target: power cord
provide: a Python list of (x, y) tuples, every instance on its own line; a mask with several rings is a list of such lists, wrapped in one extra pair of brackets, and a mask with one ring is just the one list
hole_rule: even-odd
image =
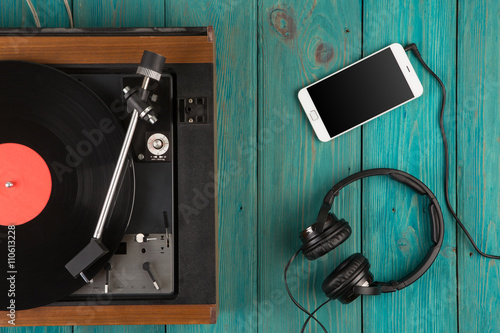
[(70, 23), (70, 27), (73, 28), (74, 26), (73, 22), (73, 18), (70, 6), (69, 5), (68, 0), (64, 0), (64, 2), (68, 16)]
[(41, 28), (41, 26), (39, 18), (37, 12), (32, 3), (31, 0), (26, 0), (27, 3), (33, 16), (35, 23), (35, 24), (37, 28)]
[(475, 249), (481, 256), (492, 259), (500, 259), (500, 256), (487, 254), (481, 251), (473, 240), (470, 234), (462, 223), (453, 209), (449, 200), (449, 193), (448, 189), (449, 185), (449, 169), (448, 146), (446, 135), (444, 127), (444, 115), (446, 96), (446, 91), (443, 83), (439, 77), (429, 68), (422, 58), (418, 50), (416, 45), (413, 43), (405, 47), (405, 51), (412, 51), (423, 66), (438, 82), (441, 87), (442, 93), (442, 102), (441, 106), (439, 123), (444, 145), (445, 161), (445, 198), (447, 206), (452, 215)]
[[(41, 26), (38, 14), (31, 1), (32, 0), (25, 0), (28, 5), (32, 14), (37, 28), (41, 28)], [(70, 27), (73, 28), (74, 26), (73, 22), (73, 18), (70, 6), (68, 2), (68, 0), (63, 0), (68, 16), (70, 23)]]

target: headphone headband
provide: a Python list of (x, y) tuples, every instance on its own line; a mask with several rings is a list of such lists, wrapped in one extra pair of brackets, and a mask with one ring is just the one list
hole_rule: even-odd
[(387, 175), (393, 179), (408, 186), (420, 195), (426, 195), (431, 202), (429, 206), (431, 218), (431, 236), (432, 244), (422, 262), (410, 273), (398, 281), (392, 281), (388, 283), (375, 282), (371, 285), (366, 287), (357, 286), (354, 291), (359, 294), (370, 295), (396, 291), (405, 288), (414, 282), (424, 274), (432, 264), (437, 256), (443, 242), (444, 234), (444, 226), (442, 213), (438, 202), (435, 196), (425, 184), (413, 176), (405, 172), (399, 170), (386, 168), (379, 168), (377, 169), (370, 169), (356, 173), (346, 178), (334, 185), (324, 198), (316, 223), (316, 231), (321, 233), (335, 198), (339, 193), (341, 189), (355, 181), (372, 176)]

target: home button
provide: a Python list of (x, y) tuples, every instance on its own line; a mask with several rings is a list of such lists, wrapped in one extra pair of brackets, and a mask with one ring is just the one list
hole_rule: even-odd
[(312, 110), (311, 112), (310, 110), (310, 114), (309, 112), (312, 121), (316, 121), (319, 117), (317, 112), (316, 110)]

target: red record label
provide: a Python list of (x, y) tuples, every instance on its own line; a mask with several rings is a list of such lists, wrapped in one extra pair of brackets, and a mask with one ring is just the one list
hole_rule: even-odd
[(46, 163), (40, 155), (30, 148), (20, 144), (10, 143), (0, 144), (0, 225), (6, 226), (11, 225), (20, 225), (32, 220), (40, 214), (47, 204), (51, 194), (52, 188), (52, 181), (50, 172)]

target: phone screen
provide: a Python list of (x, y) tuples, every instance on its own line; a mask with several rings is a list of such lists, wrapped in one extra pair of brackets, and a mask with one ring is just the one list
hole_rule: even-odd
[(334, 137), (383, 113), (415, 97), (402, 72), (390, 48), (388, 48), (307, 88), (313, 102), (330, 136)]

